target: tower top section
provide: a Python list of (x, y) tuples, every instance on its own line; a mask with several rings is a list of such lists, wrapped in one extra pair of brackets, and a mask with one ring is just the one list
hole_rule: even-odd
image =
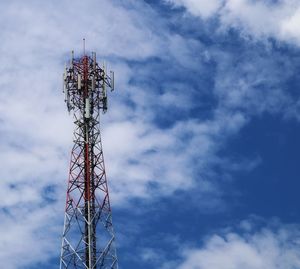
[(97, 63), (96, 55), (95, 51), (88, 55), (84, 52), (84, 55), (78, 58), (74, 58), (74, 52), (72, 51), (70, 60), (68, 65), (66, 64), (63, 76), (63, 91), (65, 94), (65, 100), (69, 112), (72, 111), (76, 114), (82, 114), (86, 118), (91, 117), (94, 113), (98, 114), (99, 111), (106, 112), (107, 110), (107, 89), (114, 91), (114, 72), (110, 71), (108, 75), (105, 64), (101, 66)]

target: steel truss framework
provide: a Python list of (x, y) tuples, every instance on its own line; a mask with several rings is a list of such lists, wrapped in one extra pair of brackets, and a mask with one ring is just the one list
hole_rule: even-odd
[(72, 51), (72, 58), (70, 64), (66, 69), (64, 75), (64, 89), (68, 110), (73, 112), (75, 122), (74, 139), (74, 145), (72, 149), (71, 156), (66, 202), (64, 226), (60, 262), (60, 269), (117, 269), (118, 267), (115, 247), (114, 242), (115, 237), (113, 229), (110, 203), (101, 140), (99, 119), (100, 113), (107, 111), (107, 88), (113, 90), (114, 86), (113, 72), (107, 75), (104, 67), (101, 68), (97, 62), (95, 52), (91, 56), (85, 55), (75, 60)]

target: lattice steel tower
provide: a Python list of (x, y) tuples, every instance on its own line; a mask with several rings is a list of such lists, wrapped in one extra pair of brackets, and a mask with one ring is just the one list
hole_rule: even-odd
[(107, 88), (114, 90), (114, 76), (112, 71), (108, 76), (104, 66), (100, 67), (96, 60), (96, 54), (87, 55), (85, 51), (83, 56), (75, 59), (72, 51), (72, 58), (64, 73), (64, 86), (65, 100), (68, 110), (73, 112), (75, 126), (74, 135), (74, 145), (72, 149), (66, 202), (64, 226), (60, 263), (60, 269), (116, 269), (118, 268), (114, 238), (115, 238), (113, 229), (110, 202), (104, 162), (100, 131), (99, 117), (101, 111), (106, 113), (107, 107)]

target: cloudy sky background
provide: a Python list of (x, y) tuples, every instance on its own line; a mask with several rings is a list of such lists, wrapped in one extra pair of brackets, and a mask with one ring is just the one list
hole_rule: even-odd
[(108, 113), (102, 117), (104, 153), (111, 194), (120, 268), (201, 269), (291, 269), (300, 267), (300, 216), (299, 212), (300, 108), (299, 80), (300, 60), (300, 1), (296, 0), (146, 0), (113, 0), (63, 1), (13, 0), (0, 2), (0, 60), (0, 163), (0, 262), (8, 269), (58, 268), (63, 220), (69, 156), (72, 145), (72, 118), (67, 112), (62, 91), (62, 72), (73, 48), (76, 55), (82, 54), (82, 37), (86, 38), (87, 49), (94, 52), (115, 72), (117, 90), (110, 95)]

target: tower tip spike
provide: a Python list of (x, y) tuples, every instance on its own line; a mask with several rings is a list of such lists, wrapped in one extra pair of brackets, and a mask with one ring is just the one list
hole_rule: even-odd
[(85, 48), (85, 38), (83, 38), (83, 49), (84, 57), (86, 55)]

